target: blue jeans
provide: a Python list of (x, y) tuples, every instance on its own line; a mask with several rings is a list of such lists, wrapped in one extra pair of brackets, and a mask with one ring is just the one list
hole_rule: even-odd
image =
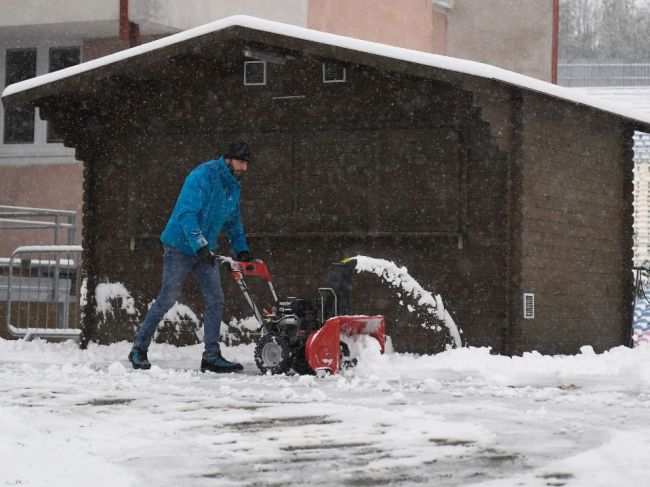
[(219, 267), (215, 265), (210, 265), (200, 261), (197, 256), (190, 256), (168, 246), (164, 246), (163, 276), (162, 286), (157, 298), (148, 311), (137, 333), (134, 346), (147, 351), (155, 332), (164, 315), (175, 303), (187, 275), (191, 271), (197, 279), (203, 295), (205, 307), (204, 320), (204, 332), (205, 352), (210, 353), (220, 353), (219, 337), (224, 298), (221, 284)]

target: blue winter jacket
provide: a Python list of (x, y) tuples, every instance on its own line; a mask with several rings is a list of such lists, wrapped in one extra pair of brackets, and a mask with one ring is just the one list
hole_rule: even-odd
[(239, 211), (240, 191), (240, 183), (225, 164), (224, 157), (208, 161), (194, 168), (187, 176), (170, 218), (161, 236), (162, 243), (189, 255), (195, 255), (198, 250), (207, 245), (210, 250), (216, 250), (218, 236), (223, 227), (229, 239), (231, 247), (235, 255), (243, 251), (249, 251)]

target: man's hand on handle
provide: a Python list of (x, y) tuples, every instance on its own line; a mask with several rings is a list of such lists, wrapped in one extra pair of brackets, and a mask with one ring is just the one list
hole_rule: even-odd
[[(215, 265), (220, 263), (225, 266), (229, 266), (232, 259), (214, 254), (206, 245), (197, 251), (197, 255), (200, 261), (206, 264), (211, 265)], [(253, 262), (258, 260), (250, 255), (249, 251), (244, 251), (237, 254), (236, 261), (239, 262)]]
[(237, 261), (242, 262), (251, 262), (256, 260), (258, 260), (253, 257), (252, 257), (248, 251), (244, 251), (237, 254)]

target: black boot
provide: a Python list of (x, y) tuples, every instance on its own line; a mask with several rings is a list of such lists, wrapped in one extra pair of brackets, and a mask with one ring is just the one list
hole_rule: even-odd
[(201, 366), (200, 368), (201, 372), (209, 371), (219, 373), (239, 372), (243, 370), (243, 366), (241, 364), (224, 359), (220, 353), (214, 353), (210, 354), (204, 353), (202, 357)]
[(129, 361), (130, 361), (134, 369), (142, 369), (146, 370), (151, 368), (151, 365), (147, 357), (147, 350), (142, 350), (134, 346), (128, 356)]

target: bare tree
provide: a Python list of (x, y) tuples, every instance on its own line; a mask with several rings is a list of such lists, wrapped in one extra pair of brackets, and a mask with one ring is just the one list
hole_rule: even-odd
[(616, 60), (626, 62), (636, 62), (650, 60), (650, 7), (647, 2), (639, 3), (633, 0), (560, 0), (559, 46), (561, 58), (565, 60)]

